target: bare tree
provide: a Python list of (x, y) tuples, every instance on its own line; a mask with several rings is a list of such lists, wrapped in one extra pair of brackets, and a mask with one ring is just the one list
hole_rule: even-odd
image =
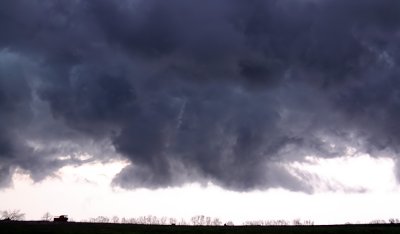
[(104, 216), (97, 216), (99, 217), (95, 218), (95, 222), (100, 223), (108, 223), (109, 222), (109, 218)]
[(23, 220), (25, 218), (25, 214), (20, 212), (20, 210), (6, 210), (1, 212), (1, 217), (2, 219), (6, 219), (16, 221)]
[(167, 217), (164, 216), (159, 219), (159, 223), (162, 225), (165, 225), (167, 222)]
[(119, 217), (117, 216), (113, 216), (112, 218), (112, 222), (115, 223), (119, 223)]
[(234, 223), (231, 221), (229, 221), (225, 223), (225, 226), (234, 226)]
[(274, 221), (274, 225), (281, 226), (285, 226), (289, 225), (289, 221), (284, 220), (280, 219), (282, 220), (276, 220)]
[(52, 215), (48, 212), (47, 212), (42, 216), (42, 220), (45, 221), (52, 221), (53, 217), (53, 215)]
[(375, 219), (377, 220), (372, 220), (368, 223), (373, 224), (384, 224), (387, 222), (385, 220)]
[(159, 218), (156, 216), (152, 215), (148, 215), (146, 218), (146, 222), (147, 224), (158, 225), (160, 224)]
[(213, 220), (212, 218), (211, 225), (215, 226), (219, 226), (222, 225), (222, 221), (218, 218), (214, 218)]
[(197, 216), (193, 216), (191, 219), (191, 224), (196, 226), (197, 225), (205, 225), (206, 223), (206, 217), (203, 215), (195, 215)]
[(265, 224), (266, 223), (262, 220), (254, 220), (250, 221), (245, 221), (243, 224), (247, 226), (261, 226)]
[(301, 225), (302, 225), (302, 223), (300, 219), (294, 219), (292, 222), (292, 224), (296, 226)]
[(387, 221), (391, 224), (396, 224), (400, 223), (400, 220), (399, 219), (391, 218)]
[(129, 219), (124, 217), (121, 219), (121, 223), (129, 223)]
[(205, 225), (210, 226), (212, 223), (212, 218), (208, 216), (206, 217), (205, 218)]
[(199, 225), (205, 225), (206, 220), (205, 222), (205, 216), (204, 215), (200, 215), (199, 218)]
[(314, 221), (310, 220), (304, 220), (303, 223), (303, 225), (307, 225), (311, 226), (314, 225)]
[(175, 218), (169, 218), (169, 224), (173, 225), (177, 224), (177, 219)]
[(199, 216), (195, 216), (191, 217), (191, 221), (190, 219), (192, 225), (199, 225)]
[[(254, 226), (285, 226), (290, 225), (290, 222), (285, 220), (254, 220), (252, 221), (247, 221), (243, 223), (243, 225)], [(300, 219), (296, 219), (294, 220), (293, 221), (293, 225), (313, 225), (313, 222), (311, 221), (306, 221), (305, 220), (306, 224), (302, 223)]]
[(179, 225), (189, 225), (189, 223), (183, 218), (182, 217), (179, 223)]
[(147, 219), (146, 216), (138, 216), (140, 217), (136, 218), (136, 223), (139, 224), (146, 224)]

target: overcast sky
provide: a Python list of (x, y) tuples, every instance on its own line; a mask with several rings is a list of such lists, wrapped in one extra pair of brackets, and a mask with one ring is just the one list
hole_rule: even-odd
[(400, 137), (400, 66), (400, 0), (282, 0), (258, 1), (222, 0), (114, 0), (1, 0), (0, 8), (0, 209), (22, 209), (30, 219), (38, 219), (43, 212), (67, 213), (79, 220), (95, 216), (120, 214), (127, 217), (148, 214), (187, 217), (200, 213), (240, 222), (251, 219), (312, 219), (319, 223), (352, 222), (400, 217), (394, 198), (399, 195), (400, 163), (398, 156)]

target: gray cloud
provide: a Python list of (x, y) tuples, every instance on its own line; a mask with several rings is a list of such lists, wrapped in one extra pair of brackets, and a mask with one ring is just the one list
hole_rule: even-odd
[[(309, 154), (324, 157), (338, 157), (344, 155), (348, 146), (378, 156), (382, 151), (396, 153), (400, 138), (396, 121), (399, 116), (398, 80), (400, 3), (391, 0), (375, 1), (303, 1), (295, 0), (273, 1), (124, 1), (45, 1), (4, 0), (0, 5), (0, 49), (0, 117), (0, 163), (1, 183), (6, 185), (15, 169), (20, 168), (28, 172), (36, 180), (42, 179), (64, 165), (86, 163), (78, 157), (82, 153), (90, 153), (95, 157), (89, 160), (111, 160), (120, 156), (132, 162), (115, 177), (114, 184), (128, 188), (144, 187), (153, 188), (181, 185), (188, 182), (213, 183), (232, 190), (248, 190), (278, 187), (306, 191), (312, 190), (278, 164), (298, 160)], [(59, 155), (71, 155), (67, 160), (61, 160)]]

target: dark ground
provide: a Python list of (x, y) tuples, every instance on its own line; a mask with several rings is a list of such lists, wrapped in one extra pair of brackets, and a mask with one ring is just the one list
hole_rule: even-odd
[(211, 233), (219, 234), (228, 233), (251, 233), (249, 234), (264, 233), (273, 234), (278, 233), (282, 234), (301, 233), (311, 233), (343, 234), (350, 233), (354, 234), (367, 233), (389, 233), (393, 233), (400, 234), (400, 225), (393, 225), (389, 224), (383, 225), (340, 225), (318, 226), (226, 226), (193, 226), (145, 225), (123, 224), (110, 224), (88, 223), (63, 223), (22, 221), (20, 222), (0, 222), (0, 234), (36, 234), (56, 233), (65, 234), (69, 233), (80, 234), (105, 234), (130, 233), (135, 234), (154, 233), (202, 233), (206, 234)]

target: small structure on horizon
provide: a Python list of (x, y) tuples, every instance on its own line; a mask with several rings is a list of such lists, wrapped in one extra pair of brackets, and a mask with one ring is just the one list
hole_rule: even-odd
[(61, 215), (58, 217), (54, 217), (53, 221), (56, 222), (67, 222), (68, 220), (68, 219), (67, 215)]

